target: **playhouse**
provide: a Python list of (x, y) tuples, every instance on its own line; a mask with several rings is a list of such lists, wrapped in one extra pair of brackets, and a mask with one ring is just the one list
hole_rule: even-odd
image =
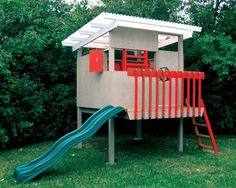
[[(188, 117), (192, 118), (199, 148), (214, 151), (217, 155), (218, 151), (202, 96), (202, 81), (204, 78), (204, 72), (184, 71), (184, 58), (183, 41), (192, 37), (193, 32), (201, 32), (201, 27), (187, 25), (137, 17), (106, 13), (102, 13), (96, 17), (78, 30), (62, 41), (62, 45), (72, 47), (73, 51), (77, 51), (77, 115), (78, 129), (62, 137), (44, 154), (29, 163), (16, 168), (15, 173), (18, 182), (25, 182), (30, 180), (48, 169), (56, 162), (73, 146), (79, 144), (78, 147), (81, 147), (83, 141), (89, 138), (107, 121), (109, 121), (108, 142), (108, 163), (112, 165), (115, 161), (115, 131), (114, 118), (118, 117), (137, 122), (137, 139), (141, 139), (141, 120), (156, 119), (180, 118), (178, 133), (177, 145), (179, 151), (183, 151), (183, 119)], [(93, 115), (82, 125), (82, 117), (83, 113), (93, 113)], [(194, 117), (200, 117), (203, 116), (206, 123), (197, 123)], [(201, 134), (199, 127), (205, 128), (207, 133)], [(204, 139), (209, 139), (212, 144), (206, 144)], [(171, 48), (166, 48), (172, 44), (176, 44)]]
[[(140, 137), (140, 120), (145, 119), (176, 118), (180, 118), (178, 145), (179, 151), (183, 151), (183, 118), (203, 116), (204, 112), (207, 115), (201, 95), (201, 86), (204, 76), (204, 72), (194, 72), (184, 71), (184, 60), (183, 41), (192, 37), (193, 32), (201, 32), (201, 27), (187, 25), (143, 18), (107, 13), (102, 13), (96, 17), (78, 30), (62, 41), (63, 46), (71, 46), (73, 51), (78, 50), (77, 67), (77, 99), (78, 121), (78, 128), (81, 124), (82, 112), (93, 112), (108, 104), (125, 107), (126, 113), (122, 113), (122, 117), (131, 120), (137, 120), (138, 124), (137, 128)], [(197, 127), (206, 125), (197, 123), (193, 119), (200, 149), (201, 148), (213, 149), (217, 154), (217, 149), (211, 128), (208, 135), (199, 134)], [(177, 43), (176, 51), (172, 51), (160, 50), (164, 47)], [(212, 146), (206, 146), (201, 142), (201, 138), (212, 138)], [(82, 56), (82, 48), (86, 48), (90, 49), (88, 54)], [(210, 123), (207, 116), (207, 123), (206, 128), (210, 129)]]

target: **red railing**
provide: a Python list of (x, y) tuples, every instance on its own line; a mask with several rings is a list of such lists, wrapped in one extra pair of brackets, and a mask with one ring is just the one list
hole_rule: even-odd
[[(130, 68), (143, 68), (147, 69), (148, 67), (148, 51), (144, 51), (143, 55), (132, 55), (128, 54), (126, 49), (123, 49), (122, 54), (122, 66), (121, 64), (122, 71), (125, 71)], [(141, 59), (142, 61), (138, 63), (133, 63), (132, 61), (128, 61), (128, 57), (130, 59)]]
[[(144, 118), (145, 114), (145, 109), (149, 109), (148, 110), (148, 117), (151, 118), (154, 111), (155, 113), (155, 118), (158, 118), (159, 111), (159, 106), (160, 94), (162, 97), (161, 110), (162, 118), (165, 118), (166, 111), (168, 111), (168, 118), (173, 117), (172, 114), (173, 109), (172, 106), (174, 106), (174, 117), (178, 117), (178, 113), (182, 118), (184, 114), (184, 108), (188, 109), (187, 110), (187, 116), (190, 117), (190, 108), (192, 111), (192, 116), (200, 116), (201, 106), (201, 83), (204, 78), (204, 72), (176, 71), (159, 70), (147, 69), (139, 69), (129, 68), (128, 71), (128, 76), (134, 76), (134, 119), (137, 119), (138, 115), (138, 110), (141, 109), (141, 117)], [(146, 84), (145, 80), (147, 77), (148, 81), (148, 95), (146, 95)], [(139, 80), (141, 77), (141, 93), (139, 93)], [(148, 97), (148, 107), (146, 108), (145, 105), (146, 97)], [(166, 110), (166, 99), (168, 101), (168, 105)], [(141, 97), (141, 107), (140, 109), (139, 102)], [(175, 102), (173, 104), (172, 97), (174, 97)], [(153, 96), (153, 91), (155, 91), (155, 96)], [(195, 109), (195, 108), (197, 108), (197, 114)], [(186, 98), (186, 104), (184, 103)], [(195, 83), (198, 82), (198, 84)]]

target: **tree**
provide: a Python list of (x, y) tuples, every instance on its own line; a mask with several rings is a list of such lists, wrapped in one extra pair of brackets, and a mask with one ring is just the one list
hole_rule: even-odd
[(236, 6), (235, 1), (229, 1), (215, 0), (207, 1), (199, 0), (197, 1), (189, 1), (186, 6), (188, 7), (187, 13), (190, 15), (190, 23), (202, 26), (203, 30), (201, 34), (195, 35), (192, 39), (188, 41), (185, 50), (187, 66), (190, 69), (197, 69), (206, 72), (206, 80), (204, 86), (204, 96), (210, 109), (209, 112), (215, 125), (220, 125), (226, 131), (231, 131), (235, 130), (236, 104), (234, 98), (234, 94), (236, 91), (235, 83), (236, 77), (236, 48), (235, 41), (236, 37), (235, 33), (236, 29), (236, 25), (234, 20), (236, 16)]
[(76, 17), (73, 17), (71, 13), (72, 6), (66, 4), (61, 1), (41, 0), (40, 1), (34, 0), (30, 1), (24, 0), (20, 1), (16, 0), (4, 0), (0, 2), (0, 41), (0, 67), (1, 65), (0, 76), (1, 80), (0, 87), (0, 101), (1, 105), (0, 110), (0, 147), (30, 142), (54, 137), (63, 134), (76, 127), (75, 123), (75, 56), (67, 48), (63, 48), (60, 41), (67, 36), (81, 24), (84, 24), (75, 21)]

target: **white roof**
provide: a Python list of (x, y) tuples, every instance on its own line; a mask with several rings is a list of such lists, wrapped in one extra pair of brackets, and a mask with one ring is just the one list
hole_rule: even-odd
[(108, 13), (103, 12), (96, 17), (85, 25), (72, 34), (61, 42), (63, 46), (68, 46), (72, 47), (73, 51), (74, 51), (82, 47), (95, 48), (100, 48), (104, 49), (108, 48), (109, 42), (109, 31), (110, 31), (118, 27), (125, 27), (146, 30), (156, 31), (159, 33), (158, 44), (159, 42), (159, 47), (163, 47), (174, 43), (178, 41), (177, 35), (183, 35), (183, 39), (191, 38), (193, 31), (201, 32), (201, 27), (193, 26), (189, 25), (170, 22), (137, 17), (116, 14)]

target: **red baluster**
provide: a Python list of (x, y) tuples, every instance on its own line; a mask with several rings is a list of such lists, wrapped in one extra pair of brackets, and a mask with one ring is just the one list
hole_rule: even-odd
[(148, 70), (149, 76), (149, 116), (150, 120), (152, 116), (152, 73), (151, 75), (152, 71), (151, 69)]
[(142, 118), (144, 118), (145, 110), (145, 73), (143, 68), (142, 70)]
[(162, 83), (162, 87), (163, 85), (162, 90), (162, 116), (164, 119), (165, 115), (165, 77), (166, 79), (165, 74), (165, 70), (162, 70), (162, 79), (163, 77)]
[(159, 72), (157, 69), (155, 72), (156, 73), (155, 77), (156, 79), (156, 108), (155, 112), (156, 118), (158, 118), (159, 104), (159, 100), (158, 102), (159, 98)]
[(137, 69), (135, 69), (135, 88), (134, 86), (135, 90), (135, 93), (134, 91), (135, 96), (134, 97), (134, 119), (137, 119), (138, 105), (138, 76)]

